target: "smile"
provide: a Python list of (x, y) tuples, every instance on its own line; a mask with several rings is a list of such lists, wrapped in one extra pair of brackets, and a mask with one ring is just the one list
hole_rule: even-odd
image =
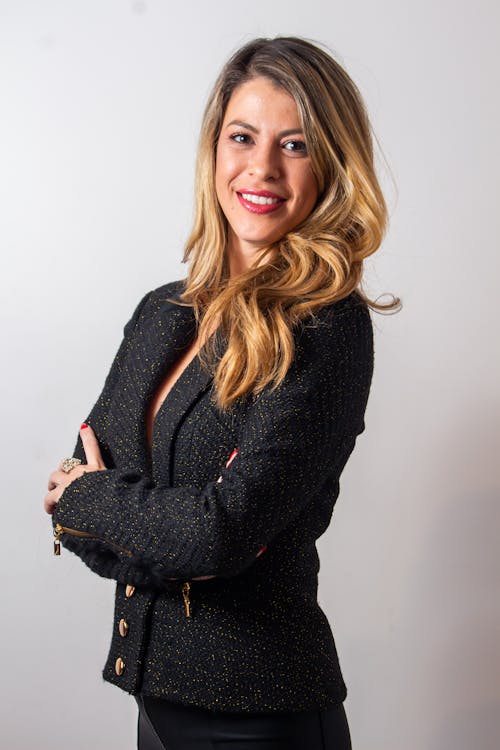
[(285, 199), (268, 195), (243, 192), (237, 192), (238, 199), (241, 205), (249, 211), (253, 213), (257, 213), (261, 214), (273, 212), (279, 208), (284, 204)]
[(264, 196), (242, 193), (242, 197), (247, 201), (260, 205), (270, 205), (276, 203), (281, 199), (275, 198), (269, 198)]

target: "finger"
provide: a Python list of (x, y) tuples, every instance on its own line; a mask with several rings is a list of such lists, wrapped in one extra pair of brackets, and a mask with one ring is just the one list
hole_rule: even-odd
[[(66, 458), (63, 459), (62, 458), (58, 466), (58, 470), (63, 471), (65, 471), (65, 473), (69, 473), (69, 472), (64, 470), (63, 467), (63, 463), (68, 459)], [(74, 469), (75, 468), (74, 466), (72, 470), (71, 468), (70, 471), (73, 471)], [(78, 464), (75, 465), (78, 466)]]
[[(234, 448), (229, 457), (226, 463), (226, 469), (230, 465), (238, 453), (238, 448)], [(217, 484), (223, 481), (223, 478), (221, 474), (217, 480)]]
[(65, 477), (67, 477), (67, 473), (60, 470), (57, 470), (52, 472), (49, 476), (48, 485), (48, 490), (52, 490), (58, 485), (65, 481)]
[(55, 489), (45, 495), (44, 502), (44, 506), (45, 512), (51, 515), (53, 513), (61, 494), (60, 490)]
[(104, 467), (104, 464), (100, 450), (98, 441), (93, 430), (89, 425), (83, 424), (80, 429), (80, 434), (86, 457), (87, 464)]

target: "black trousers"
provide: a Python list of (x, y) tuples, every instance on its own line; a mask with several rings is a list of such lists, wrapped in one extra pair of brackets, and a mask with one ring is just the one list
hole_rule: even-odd
[(169, 701), (139, 694), (135, 696), (139, 708), (138, 721), (138, 750), (351, 750), (351, 740), (346, 714), (342, 703), (321, 711), (291, 712), (275, 714), (243, 713), (235, 714), (211, 711), (207, 709), (176, 704)]

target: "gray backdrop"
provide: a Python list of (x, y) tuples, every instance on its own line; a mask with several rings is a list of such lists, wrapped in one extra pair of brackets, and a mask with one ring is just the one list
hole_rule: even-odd
[(498, 9), (493, 2), (420, 1), (284, 2), (129, 2), (116, 0), (0, 1), (0, 238), (2, 254), (2, 455), (4, 484), (1, 556), (1, 745), (9, 750), (69, 748), (135, 749), (137, 712), (134, 699), (100, 678), (112, 630), (114, 582), (97, 577), (64, 548), (60, 559), (52, 556), (51, 520), (42, 509), (48, 475), (73, 448), (79, 426), (97, 397), (131, 311), (146, 291), (186, 273), (180, 259), (191, 216), (195, 144), (204, 100), (223, 61), (237, 46), (256, 35), (297, 34), (327, 43), (361, 88), (386, 161), (377, 159), (391, 212), (391, 227), (382, 248), (367, 264), (368, 289), (373, 297), (391, 291), (403, 297), (404, 311), (396, 316), (374, 315), (376, 366), (364, 432), (343, 474), (341, 493), (330, 528), (320, 540), (320, 602), (332, 625), (349, 694), (345, 704), (355, 750), (494, 750), (500, 738), (499, 420), (498, 274), (499, 270), (499, 92)]

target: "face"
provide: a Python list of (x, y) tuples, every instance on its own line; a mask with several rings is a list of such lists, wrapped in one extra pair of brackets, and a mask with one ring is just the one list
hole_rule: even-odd
[(255, 252), (266, 245), (276, 241), (303, 221), (311, 212), (317, 200), (318, 186), (312, 170), (295, 100), (284, 90), (262, 76), (240, 85), (232, 94), (227, 107), (216, 152), (216, 189), (218, 200), (227, 219), (229, 228), (229, 254), (251, 263)]

